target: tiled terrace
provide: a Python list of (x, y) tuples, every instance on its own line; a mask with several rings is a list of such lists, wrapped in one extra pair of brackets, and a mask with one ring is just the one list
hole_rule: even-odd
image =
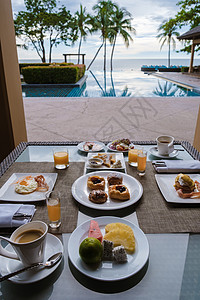
[[(197, 116), (200, 103), (200, 97), (170, 98), (166, 97), (160, 98), (156, 97), (138, 98), (129, 97), (131, 98), (24, 98), (24, 105), (28, 137), (28, 141), (57, 141), (90, 140), (110, 140), (121, 137), (129, 138), (132, 140), (154, 140), (159, 134), (170, 134), (174, 136), (176, 140), (186, 140), (193, 144), (193, 141)], [(200, 88), (200, 79), (197, 77), (185, 75), (178, 73), (163, 73), (162, 75), (171, 79)]]

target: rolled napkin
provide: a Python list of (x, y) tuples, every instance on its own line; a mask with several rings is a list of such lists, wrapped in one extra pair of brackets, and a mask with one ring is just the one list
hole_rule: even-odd
[(162, 160), (160, 161), (156, 161), (152, 162), (156, 171), (159, 173), (196, 173), (200, 172), (200, 161), (196, 160)]
[[(18, 227), (29, 222), (32, 218), (35, 212), (35, 205), (12, 204), (11, 204), (0, 204), (0, 228), (14, 227)], [(24, 214), (29, 216), (31, 216), (26, 218), (20, 217), (20, 215), (23, 216)], [(18, 217), (15, 217), (16, 214), (18, 214)]]

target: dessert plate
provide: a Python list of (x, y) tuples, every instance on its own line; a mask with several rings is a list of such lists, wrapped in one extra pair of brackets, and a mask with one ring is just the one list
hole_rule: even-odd
[(144, 267), (148, 259), (149, 255), (149, 246), (148, 241), (145, 235), (141, 229), (132, 223), (122, 218), (114, 217), (106, 216), (108, 217), (99, 217), (94, 219), (97, 221), (103, 235), (105, 234), (105, 226), (110, 223), (114, 223), (118, 222), (123, 223), (130, 226), (134, 233), (136, 246), (133, 254), (128, 254), (128, 262), (120, 264), (112, 261), (102, 261), (97, 268), (93, 268), (86, 264), (82, 261), (79, 255), (79, 248), (80, 244), (88, 235), (89, 228), (90, 224), (90, 220), (83, 223), (74, 230), (70, 237), (68, 245), (68, 252), (69, 258), (72, 263), (77, 270), (85, 275), (89, 277), (97, 280), (111, 282), (125, 279), (135, 274)]
[(175, 150), (168, 155), (160, 155), (158, 152), (157, 147), (153, 147), (149, 149), (150, 154), (152, 154), (152, 155), (157, 157), (160, 158), (168, 159), (176, 157), (179, 153), (179, 151), (177, 150)]
[[(77, 148), (81, 151), (88, 153), (89, 152), (97, 152), (103, 150), (105, 146), (105, 144), (101, 142), (95, 141), (86, 141), (79, 143), (77, 146)], [(95, 148), (90, 150), (86, 150), (85, 151), (84, 146), (86, 143), (91, 143), (95, 145)]]
[[(12, 277), (9, 280), (15, 283), (22, 284), (27, 284), (36, 282), (41, 280), (45, 278), (55, 271), (61, 262), (62, 258), (57, 264), (50, 268), (39, 268), (27, 271)], [(44, 261), (45, 261), (54, 254), (61, 252), (63, 253), (63, 246), (61, 242), (57, 237), (53, 235), (48, 233), (47, 236), (45, 251), (44, 257)], [(3, 276), (13, 272), (20, 269), (24, 267), (24, 266), (20, 261), (0, 256), (0, 267), (1, 275)], [(15, 252), (10, 244), (9, 244), (4, 248), (7, 250), (11, 252)]]
[[(184, 198), (179, 197), (174, 187), (175, 179), (178, 174), (155, 174), (155, 178), (159, 188), (163, 196), (166, 201), (171, 203), (188, 204), (200, 204), (200, 198), (198, 199), (197, 197), (196, 199), (192, 198), (188, 198), (182, 199)], [(200, 181), (200, 175), (198, 174), (190, 174), (190, 176), (195, 182), (195, 180)]]
[[(138, 180), (131, 176), (120, 172), (112, 171), (96, 171), (98, 172), (94, 172), (86, 174), (80, 177), (73, 183), (72, 188), (72, 194), (75, 199), (81, 204), (87, 207), (102, 210), (114, 210), (124, 208), (129, 206), (137, 202), (141, 197), (143, 193), (143, 188), (141, 184)], [(130, 195), (130, 199), (128, 200), (122, 201), (110, 199), (109, 196), (106, 202), (101, 204), (94, 203), (89, 200), (89, 194), (91, 191), (87, 186), (87, 181), (89, 176), (94, 175), (96, 175), (104, 177), (106, 182), (105, 187), (105, 191), (108, 195), (107, 176), (111, 173), (120, 174), (123, 178), (123, 184), (129, 189)]]
[(49, 190), (52, 190), (55, 184), (57, 177), (58, 173), (13, 173), (11, 176), (2, 187), (0, 190), (0, 200), (2, 201), (17, 202), (23, 203), (45, 200), (45, 192), (40, 192), (36, 191), (29, 194), (19, 194), (15, 192), (15, 183), (21, 178), (23, 178), (30, 175), (32, 176), (43, 175), (49, 187)]
[(107, 144), (107, 148), (111, 151), (116, 152), (128, 153), (128, 152), (131, 147), (135, 147), (134, 146), (132, 143), (129, 145), (129, 149), (121, 151), (117, 150), (112, 148), (112, 143), (114, 142), (111, 142)]
[[(103, 154), (109, 157), (112, 156), (115, 160), (116, 161), (120, 160), (121, 164), (121, 166), (116, 168), (115, 169), (111, 163), (111, 166), (109, 167), (103, 164), (97, 167), (90, 165), (89, 160), (96, 156), (98, 156), (98, 153), (94, 154), (95, 153), (88, 153), (86, 164), (85, 163), (86, 170), (95, 170), (99, 169), (108, 170), (114, 171), (112, 170), (125, 170), (126, 168), (125, 162), (124, 158), (123, 153), (113, 153), (109, 152), (111, 153), (101, 153), (99, 154)], [(101, 158), (101, 156), (98, 157)]]

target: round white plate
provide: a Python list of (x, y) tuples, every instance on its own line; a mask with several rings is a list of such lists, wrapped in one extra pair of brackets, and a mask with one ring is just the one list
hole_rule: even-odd
[[(84, 175), (80, 177), (73, 183), (72, 188), (72, 194), (75, 199), (81, 204), (90, 208), (92, 208), (102, 210), (112, 210), (124, 208), (129, 206), (137, 202), (141, 197), (143, 193), (143, 188), (141, 184), (138, 180), (131, 176), (120, 172), (114, 171), (98, 171), (90, 173)], [(91, 191), (87, 186), (87, 181), (89, 176), (96, 175), (104, 177), (106, 182), (105, 187), (105, 192), (108, 194), (108, 187), (106, 177), (111, 173), (115, 173), (119, 174), (123, 176), (123, 184), (129, 189), (130, 195), (130, 199), (128, 200), (122, 201), (110, 199), (108, 195), (108, 198), (105, 203), (99, 204), (94, 203), (89, 200), (89, 194)]]
[[(37, 268), (32, 270), (26, 271), (22, 273), (12, 277), (9, 280), (15, 283), (22, 284), (27, 284), (36, 282), (41, 280), (53, 273), (56, 268), (58, 267), (62, 260), (62, 258), (57, 264), (50, 268), (41, 268), (43, 269)], [(45, 261), (54, 254), (61, 252), (63, 253), (63, 246), (61, 242), (57, 237), (53, 235), (48, 233), (47, 236), (45, 251), (44, 257), (44, 261)], [(0, 256), (0, 267), (1, 275), (3, 276), (20, 269), (24, 267), (24, 266), (20, 261)], [(11, 252), (15, 252), (10, 244), (9, 244), (4, 248), (7, 250)]]
[[(79, 143), (77, 146), (77, 148), (81, 151), (88, 153), (89, 152), (98, 152), (104, 149), (105, 145), (104, 143), (96, 141), (86, 141)], [(83, 149), (83, 146), (86, 142), (91, 143), (95, 143), (99, 145), (100, 146), (99, 149), (94, 151), (95, 150), (91, 150), (87, 151)]]
[[(130, 149), (122, 151), (115, 150), (110, 147), (112, 143), (113, 142), (111, 142), (107, 144), (107, 148), (112, 151), (114, 152), (118, 152), (127, 153), (129, 150)], [(130, 147), (134, 146), (132, 143), (128, 146)]]
[(102, 261), (96, 269), (95, 269), (84, 263), (81, 259), (79, 255), (79, 247), (82, 240), (88, 237), (88, 233), (90, 224), (90, 220), (83, 223), (78, 227), (74, 231), (71, 235), (69, 240), (68, 247), (68, 252), (69, 258), (75, 268), (85, 275), (91, 278), (103, 281), (115, 281), (125, 279), (135, 274), (144, 267), (148, 259), (149, 255), (149, 246), (148, 241), (145, 235), (142, 230), (132, 223), (128, 221), (121, 218), (106, 216), (108, 217), (99, 217), (95, 219), (98, 223), (103, 235), (104, 235), (105, 231), (105, 226), (110, 223), (120, 222), (129, 225), (133, 230), (135, 237), (136, 246), (135, 250), (132, 254), (128, 254), (128, 259), (127, 263), (120, 264), (115, 262), (109, 261)]
[(179, 151), (177, 150), (175, 150), (168, 155), (160, 155), (158, 152), (157, 147), (153, 147), (149, 149), (149, 151), (152, 155), (157, 157), (160, 158), (166, 158), (164, 159), (172, 158), (176, 157), (179, 153)]

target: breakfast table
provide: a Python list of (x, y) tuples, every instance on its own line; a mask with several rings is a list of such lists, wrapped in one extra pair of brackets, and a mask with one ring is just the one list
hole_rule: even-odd
[[(166, 194), (161, 191), (163, 178), (174, 182), (176, 174), (158, 174), (155, 170), (155, 165), (162, 165), (163, 158), (153, 155), (156, 149), (156, 141), (133, 141), (133, 145), (139, 145), (148, 151), (146, 174), (140, 178), (136, 172), (136, 168), (128, 165), (128, 153), (123, 153), (126, 168), (121, 172), (124, 176), (128, 175), (136, 179), (143, 186), (143, 196), (130, 205), (125, 205), (118, 209), (98, 209), (75, 200), (72, 195), (72, 185), (80, 177), (92, 171), (86, 168), (86, 164), (88, 153), (80, 150), (77, 146), (79, 142), (25, 142), (18, 145), (4, 160), (0, 165), (0, 189), (14, 173), (58, 173), (54, 188), (61, 191), (62, 198), (61, 205), (61, 226), (57, 231), (50, 230), (49, 232), (60, 240), (63, 245), (63, 259), (53, 272), (34, 282), (25, 280), (20, 282), (5, 281), (0, 283), (0, 299), (81, 299), (122, 299), (144, 299), (148, 300), (163, 299), (200, 299), (200, 292), (199, 288), (200, 280), (200, 206), (198, 201), (191, 203), (170, 202)], [(136, 273), (131, 271), (132, 275), (110, 280), (104, 280), (104, 278), (95, 278), (80, 271), (69, 257), (68, 253), (70, 238), (75, 230), (84, 222), (88, 222), (94, 218), (100, 221), (102, 217), (106, 219), (113, 218), (126, 220), (142, 230), (148, 240), (149, 250), (148, 258), (141, 266)], [(200, 154), (191, 144), (185, 141), (174, 141), (175, 154), (169, 161), (187, 161), (200, 160)], [(69, 167), (64, 170), (58, 170), (54, 168), (53, 157), (53, 148), (67, 146), (69, 153)], [(44, 200), (34, 203), (37, 209), (32, 220), (41, 220), (48, 223), (47, 208)], [(10, 236), (12, 229), (8, 228), (0, 228), (0, 235)], [(104, 263), (103, 268), (108, 272), (113, 272), (111, 263)], [(106, 147), (107, 141), (101, 152), (108, 153), (112, 152)], [(4, 260), (0, 259), (0, 274)], [(113, 278), (118, 275), (112, 274)]]

